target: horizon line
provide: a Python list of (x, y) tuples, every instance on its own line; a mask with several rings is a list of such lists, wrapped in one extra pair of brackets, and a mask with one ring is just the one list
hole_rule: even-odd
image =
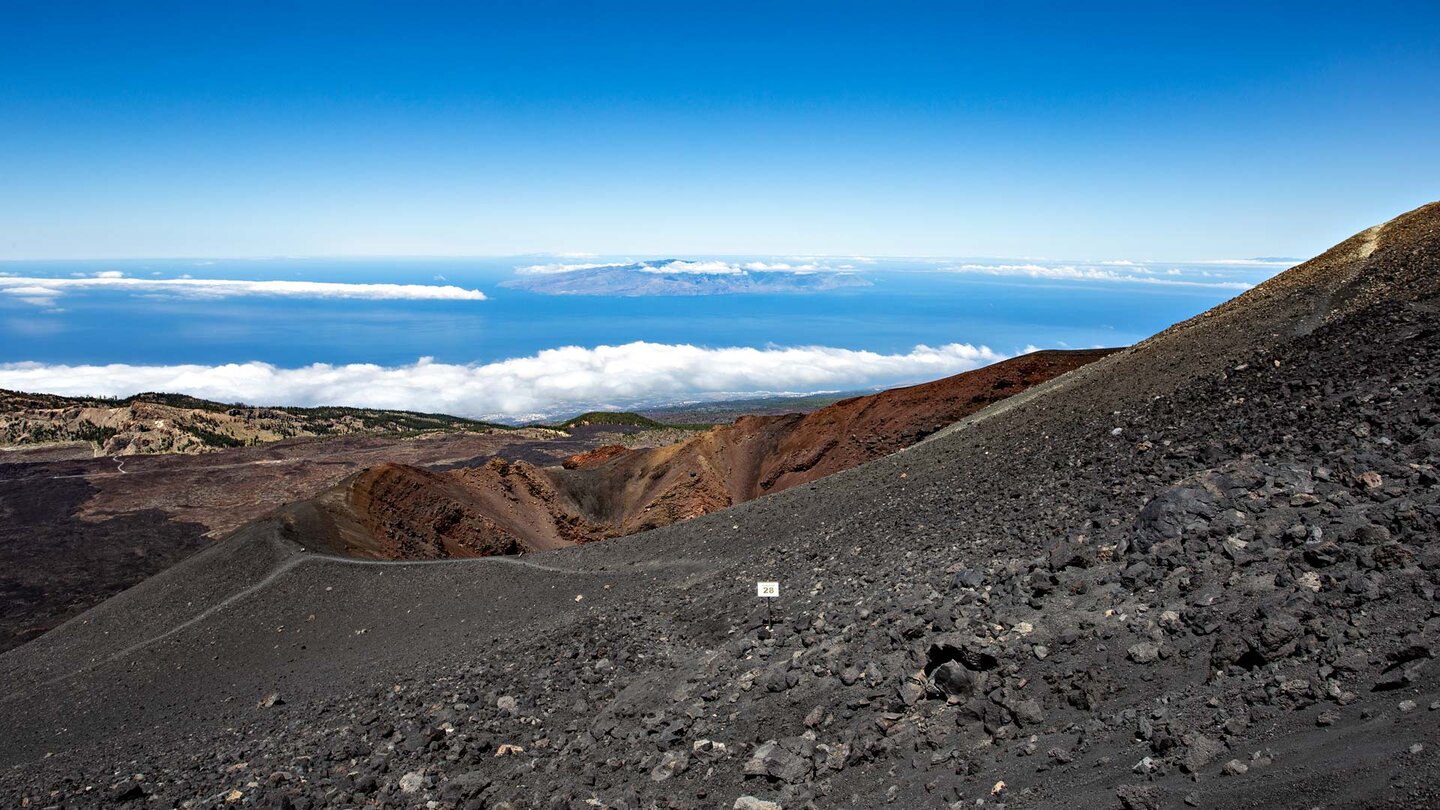
[(816, 259), (843, 259), (855, 261), (950, 260), (992, 259), (1005, 260), (1099, 262), (1131, 261), (1136, 262), (1192, 264), (1239, 264), (1274, 265), (1307, 261), (1304, 257), (1275, 256), (1196, 258), (1183, 259), (1122, 256), (1094, 257), (985, 254), (885, 254), (765, 253), (719, 253), (673, 251), (652, 253), (632, 252), (618, 253), (540, 252), (483, 254), (307, 254), (295, 255), (279, 254), (246, 256), (206, 255), (135, 256), (0, 257), (0, 263), (21, 262), (57, 262), (229, 261), (422, 260), (491, 260), (541, 257), (555, 259), (618, 259), (622, 257), (634, 261), (662, 258), (681, 260), (685, 257), (718, 258), (782, 258), (795, 260)]

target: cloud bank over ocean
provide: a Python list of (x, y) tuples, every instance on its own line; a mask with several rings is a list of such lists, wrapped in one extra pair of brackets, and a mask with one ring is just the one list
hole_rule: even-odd
[(1072, 261), (1048, 259), (994, 259), (899, 257), (886, 259), (805, 257), (801, 258), (723, 259), (662, 259), (639, 261), (615, 261), (549, 262), (515, 267), (516, 277), (503, 286), (556, 295), (707, 295), (752, 292), (816, 292), (840, 287), (869, 286), (882, 275), (937, 271), (951, 274), (1012, 278), (1034, 284), (1066, 285), (1095, 283), (1242, 291), (1296, 262), (1283, 259), (1254, 259), (1171, 262), (1124, 260)]
[[(939, 269), (948, 272), (1003, 277), (1013, 277), (1062, 282), (1102, 282), (1209, 288), (1244, 291), (1254, 287), (1252, 283), (1231, 279), (1203, 269), (1171, 267), (1162, 270), (1139, 262), (1117, 260), (1084, 264), (1040, 263), (1036, 262), (1014, 263), (962, 263), (942, 264)], [(1270, 267), (1274, 265), (1256, 261), (1225, 263), (1225, 266)]]
[(539, 264), (516, 267), (518, 275), (550, 275), (604, 268), (624, 269), (653, 274), (740, 275), (749, 272), (784, 272), (799, 273), (852, 272), (855, 268), (850, 264), (832, 265), (811, 260), (799, 262), (779, 261), (771, 262), (759, 261), (734, 262), (722, 260), (681, 260), (670, 259), (650, 262), (559, 263)]
[(691, 345), (636, 342), (621, 345), (548, 349), (532, 356), (474, 365), (439, 363), (427, 358), (402, 366), (316, 364), (286, 369), (259, 362), (213, 365), (64, 365), (27, 362), (0, 363), (0, 388), (78, 396), (123, 396), (146, 391), (181, 393), (224, 402), (245, 402), (258, 405), (340, 405), (440, 412), (479, 418), (523, 420), (599, 408), (619, 408), (747, 394), (841, 390), (930, 380), (991, 364), (1008, 357), (987, 347), (956, 343), (934, 347), (920, 345), (901, 355), (818, 346), (753, 348), (704, 348)]
[(66, 278), (0, 276), (0, 293), (35, 306), (53, 306), (59, 298), (70, 292), (89, 291), (108, 291), (150, 295), (165, 294), (196, 298), (225, 298), (243, 296), (259, 296), (332, 299), (482, 301), (487, 297), (480, 291), (447, 285), (324, 282), (281, 280), (251, 280), (172, 278), (130, 278), (117, 271), (104, 271), (90, 276)]

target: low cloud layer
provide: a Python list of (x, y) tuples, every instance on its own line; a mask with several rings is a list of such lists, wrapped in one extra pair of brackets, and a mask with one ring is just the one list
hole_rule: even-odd
[(567, 273), (591, 269), (623, 266), (623, 265), (611, 262), (589, 263), (584, 262), (568, 263), (547, 263), (516, 267), (516, 273), (522, 275), (546, 275)]
[[(506, 285), (533, 291), (566, 294), (676, 294), (676, 289), (655, 293), (654, 284), (636, 279), (665, 276), (673, 286), (688, 285), (693, 293), (735, 293), (743, 282), (770, 291), (769, 286), (793, 286), (806, 276), (830, 279), (830, 286), (866, 286), (857, 265), (876, 264), (876, 260), (859, 257), (836, 260), (808, 257), (749, 261), (660, 259), (626, 263), (608, 262), (547, 263), (515, 268), (519, 279)], [(890, 272), (913, 270), (916, 264), (958, 274), (1033, 279), (1040, 281), (1153, 285), (1157, 286), (1242, 291), (1252, 288), (1255, 282), (1295, 263), (1291, 260), (1269, 258), (1170, 263), (1131, 260), (1073, 261), (1042, 260), (902, 259), (891, 260)], [(885, 272), (885, 267), (866, 267), (865, 273)]]
[(454, 286), (369, 283), (350, 283), (278, 280), (242, 280), (181, 278), (163, 279), (126, 277), (117, 271), (106, 271), (91, 276), (67, 278), (0, 276), (0, 293), (25, 303), (40, 306), (51, 306), (68, 292), (109, 291), (137, 294), (163, 294), (197, 298), (225, 298), (241, 296), (272, 296), (306, 298), (383, 300), (485, 300), (483, 292)]
[(985, 264), (973, 263), (946, 265), (940, 268), (951, 272), (1008, 277), (1018, 277), (1057, 281), (1106, 282), (1238, 290), (1248, 290), (1254, 285), (1243, 281), (1214, 279), (1206, 272), (1187, 272), (1179, 268), (1159, 270), (1135, 262), (1123, 261), (1108, 261), (1089, 265), (1024, 263), (1016, 264)]
[(479, 365), (444, 364), (424, 358), (411, 365), (388, 367), (370, 364), (328, 365), (282, 368), (259, 362), (219, 365), (54, 365), (34, 363), (0, 363), (0, 388), (78, 396), (123, 396), (146, 391), (182, 393), (219, 401), (272, 405), (342, 405), (440, 412), (479, 418), (522, 420), (599, 408), (620, 408), (740, 395), (845, 390), (934, 379), (990, 364), (1006, 357), (984, 346), (953, 344), (936, 347), (918, 346), (903, 355), (825, 347), (719, 348), (637, 342), (615, 346), (557, 348), (526, 357)]
[(748, 272), (771, 272), (805, 274), (810, 273), (842, 273), (854, 271), (853, 265), (833, 265), (812, 261), (795, 262), (783, 261), (774, 262), (754, 261), (739, 263), (720, 260), (684, 260), (668, 259), (659, 261), (592, 263), (557, 263), (539, 264), (517, 267), (516, 272), (520, 275), (551, 275), (601, 269), (631, 270), (638, 272), (660, 275), (674, 274), (726, 276), (744, 275)]

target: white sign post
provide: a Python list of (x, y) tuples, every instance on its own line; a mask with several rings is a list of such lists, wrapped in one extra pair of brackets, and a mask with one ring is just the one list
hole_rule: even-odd
[(774, 582), (758, 581), (756, 588), (757, 597), (766, 600), (767, 612), (766, 625), (768, 629), (772, 623), (773, 611), (773, 600), (779, 597), (780, 589), (779, 582)]

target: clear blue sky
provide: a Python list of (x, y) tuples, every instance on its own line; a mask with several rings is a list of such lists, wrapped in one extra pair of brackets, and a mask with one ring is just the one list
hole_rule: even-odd
[(528, 252), (963, 255), (1191, 258), (1309, 254), (1360, 228), (1440, 196), (1440, 3), (1174, 4), (671, 2), (380, 3), (46, 2), (0, 0), (0, 258), (410, 254), (472, 255)]

